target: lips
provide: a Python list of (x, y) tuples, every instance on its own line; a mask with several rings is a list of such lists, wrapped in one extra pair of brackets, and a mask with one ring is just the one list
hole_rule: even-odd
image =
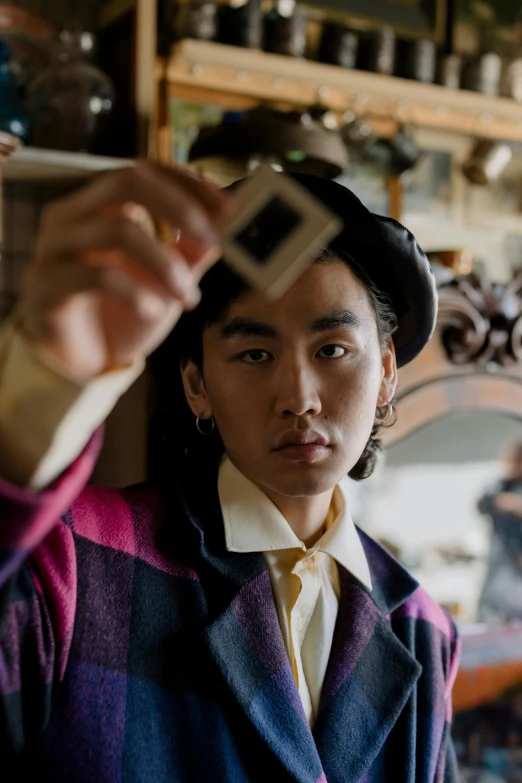
[(300, 431), (294, 430), (286, 433), (280, 438), (273, 450), (278, 451), (285, 448), (295, 446), (320, 446), (324, 447), (328, 446), (328, 440), (322, 435), (312, 430)]

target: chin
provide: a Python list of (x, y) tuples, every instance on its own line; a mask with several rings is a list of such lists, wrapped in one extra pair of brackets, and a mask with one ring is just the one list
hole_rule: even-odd
[(278, 471), (276, 475), (271, 476), (265, 483), (274, 491), (281, 495), (292, 497), (308, 497), (322, 494), (333, 489), (347, 474), (332, 470), (304, 463), (298, 463), (286, 470)]

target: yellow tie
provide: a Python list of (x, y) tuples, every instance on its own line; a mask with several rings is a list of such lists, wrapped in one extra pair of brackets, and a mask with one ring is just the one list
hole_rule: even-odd
[[(291, 550), (293, 555), (292, 559), (288, 564), (289, 568), (288, 579), (291, 586), (292, 597), (288, 605), (287, 614), (288, 612), (288, 627), (292, 628), (291, 616), (302, 589), (302, 582), (299, 576), (293, 572), (297, 563), (307, 555), (307, 552)], [(298, 664), (296, 658), (296, 646), (298, 649), (299, 658), (301, 656), (302, 645), (299, 645), (298, 640), (294, 638), (294, 633), (291, 633), (291, 661), (293, 674), (297, 685), (299, 686), (299, 681)], [(329, 509), (323, 528), (322, 536), (335, 520), (335, 510), (332, 503)]]

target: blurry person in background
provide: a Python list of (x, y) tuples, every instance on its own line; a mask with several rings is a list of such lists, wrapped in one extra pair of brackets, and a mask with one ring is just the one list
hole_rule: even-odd
[(478, 615), (481, 621), (495, 621), (506, 622), (522, 619), (522, 442), (517, 442), (510, 445), (505, 451), (502, 458), (503, 476), (490, 491), (483, 495), (478, 504), (478, 510), (491, 520), (492, 530), (487, 572), (479, 603)]

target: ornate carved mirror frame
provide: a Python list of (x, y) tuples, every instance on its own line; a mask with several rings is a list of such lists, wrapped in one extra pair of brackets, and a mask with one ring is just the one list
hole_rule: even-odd
[(475, 275), (457, 276), (439, 287), (439, 312), (436, 330), (433, 338), (417, 359), (400, 370), (396, 405), (398, 416), (396, 424), (382, 433), (383, 447), (390, 447), (428, 424), (456, 411), (473, 410), (497, 412), (522, 420), (522, 271), (508, 285), (488, 283)]

